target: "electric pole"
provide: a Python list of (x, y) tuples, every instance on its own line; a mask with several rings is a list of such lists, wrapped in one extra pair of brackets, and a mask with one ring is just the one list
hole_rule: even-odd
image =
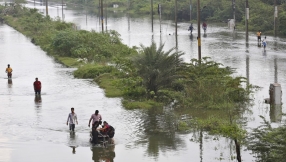
[(48, 16), (48, 0), (46, 0), (46, 16)]
[(152, 34), (153, 32), (153, 0), (151, 0), (151, 19), (152, 23), (151, 21), (152, 25)]
[(277, 21), (278, 13), (277, 4), (277, 0), (274, 0), (274, 35), (276, 38), (277, 34)]
[(177, 0), (175, 0), (175, 34), (176, 44), (176, 48), (178, 48), (178, 44), (177, 35)]
[(249, 38), (248, 33), (248, 25), (249, 15), (249, 11), (248, 0), (246, 0), (246, 7), (245, 12), (246, 16), (245, 14), (246, 20), (245, 18), (246, 32), (246, 40), (248, 43), (248, 36)]
[(200, 64), (201, 61), (201, 40), (200, 25), (200, 0), (197, 0), (197, 21), (198, 35), (197, 39), (198, 41), (198, 58)]
[(233, 12), (234, 26), (234, 28), (236, 23), (235, 12), (235, 0), (232, 0)]
[(102, 28), (102, 32), (104, 32), (104, 28), (103, 15), (103, 0), (100, 0), (101, 6), (101, 20)]
[(190, 0), (190, 23), (192, 19), (192, 0)]
[(62, 21), (64, 21), (64, 17), (63, 8), (64, 3), (63, 5), (63, 0), (62, 1)]

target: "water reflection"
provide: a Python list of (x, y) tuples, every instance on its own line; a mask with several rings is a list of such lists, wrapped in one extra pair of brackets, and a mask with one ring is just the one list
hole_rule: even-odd
[(72, 153), (75, 154), (76, 152), (75, 148), (76, 150), (76, 146), (71, 146), (72, 150)]
[(280, 123), (281, 123), (282, 119), (282, 105), (270, 105), (270, 118), (271, 122)]
[(151, 157), (159, 157), (159, 153), (162, 152), (166, 152), (167, 150), (171, 150), (175, 151), (183, 148), (186, 147), (184, 141), (175, 133), (177, 128), (176, 127), (176, 117), (174, 114), (172, 109), (168, 107), (169, 108), (155, 108), (151, 109), (146, 113), (145, 120), (143, 126), (144, 131), (145, 129), (145, 140), (144, 142), (140, 141), (135, 144), (140, 145), (146, 145), (146, 153)]
[(113, 162), (116, 155), (114, 149), (115, 149), (115, 145), (111, 146), (110, 146), (106, 148), (96, 147), (91, 148), (92, 154), (93, 152), (92, 159), (95, 162)]
[(192, 42), (193, 40), (193, 35), (191, 34), (190, 33), (189, 38)]
[(35, 96), (34, 100), (36, 105), (40, 105), (42, 102), (42, 100), (41, 95), (35, 95)]
[(12, 83), (13, 85), (12, 80), (12, 79), (8, 79), (8, 88), (12, 88)]
[(206, 32), (205, 34), (204, 32), (203, 37), (206, 38), (207, 36)]
[(258, 42), (257, 45), (259, 47), (261, 47), (261, 42)]

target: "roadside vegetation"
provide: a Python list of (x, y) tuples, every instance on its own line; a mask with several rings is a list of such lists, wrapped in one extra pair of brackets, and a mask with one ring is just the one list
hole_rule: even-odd
[(178, 129), (182, 131), (192, 128), (201, 131), (206, 131), (214, 134), (218, 134), (234, 140), (237, 151), (237, 159), (241, 162), (240, 151), (240, 143), (246, 138), (246, 132), (243, 128), (243, 122), (240, 115), (247, 109), (246, 103), (250, 100), (251, 86), (245, 83), (246, 79), (242, 77), (233, 77), (234, 69), (226, 67), (219, 63), (214, 62), (209, 58), (204, 58), (200, 61), (195, 59), (191, 60), (191, 63), (184, 63), (181, 57), (184, 53), (177, 51), (173, 48), (167, 51), (163, 51), (164, 45), (152, 42), (150, 46), (143, 46), (131, 48), (123, 44), (120, 39), (120, 35), (115, 31), (109, 31), (102, 33), (92, 31), (76, 30), (73, 24), (43, 16), (34, 9), (29, 9), (16, 4), (11, 6), (0, 6), (1, 19), (11, 26), (31, 39), (34, 44), (39, 46), (50, 55), (65, 65), (78, 68), (73, 75), (78, 78), (87, 78), (94, 79), (100, 87), (104, 89), (107, 97), (122, 97), (123, 106), (127, 109), (149, 109), (166, 106), (170, 106), (178, 112), (197, 110), (204, 112), (209, 115), (204, 116), (194, 113), (192, 119), (182, 120), (178, 121)]
[(261, 117), (264, 121), (263, 125), (260, 126), (254, 129), (252, 133), (249, 135), (247, 139), (248, 149), (253, 151), (253, 152), (256, 156), (258, 162), (278, 162), (285, 161), (286, 155), (285, 153), (286, 149), (286, 126), (284, 122), (281, 126), (275, 128), (271, 126), (271, 123), (266, 120), (265, 119), (265, 118), (261, 116)]

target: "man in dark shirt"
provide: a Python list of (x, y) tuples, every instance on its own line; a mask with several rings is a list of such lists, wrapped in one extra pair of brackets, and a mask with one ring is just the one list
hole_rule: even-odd
[(37, 77), (36, 80), (33, 85), (34, 85), (34, 87), (35, 95), (39, 94), (40, 96), (41, 92), (41, 89), (42, 85), (41, 87), (41, 82), (37, 80), (39, 79)]

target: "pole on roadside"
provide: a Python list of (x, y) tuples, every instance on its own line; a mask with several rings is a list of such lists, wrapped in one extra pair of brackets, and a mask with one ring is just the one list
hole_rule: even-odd
[(192, 0), (190, 0), (190, 23), (192, 19)]
[(200, 64), (201, 61), (201, 40), (200, 25), (200, 0), (197, 0), (197, 22), (198, 34), (197, 38), (198, 42), (198, 58)]
[(246, 0), (246, 5), (245, 14), (245, 18), (246, 32), (246, 41), (248, 44), (248, 36), (249, 38), (248, 31), (248, 25), (249, 15), (249, 11), (248, 0)]
[(152, 30), (152, 34), (153, 32), (153, 0), (151, 0), (151, 16)]
[(102, 32), (104, 32), (104, 28), (103, 15), (103, 0), (100, 0), (101, 6), (101, 22), (102, 28)]
[(107, 30), (107, 2), (105, 0), (105, 22), (106, 32)]
[(46, 0), (46, 16), (48, 16), (48, 0)]
[(158, 6), (159, 18), (160, 20), (159, 19), (160, 23), (160, 34), (161, 32), (161, 4), (158, 4)]
[(276, 38), (277, 34), (277, 23), (278, 13), (277, 4), (277, 0), (274, 0), (274, 35)]
[(64, 3), (63, 5), (63, 0), (62, 1), (62, 21), (64, 21), (64, 16), (63, 7)]
[(235, 0), (232, 0), (233, 10), (233, 14), (234, 24), (234, 28), (236, 23), (235, 10)]
[(176, 44), (176, 48), (178, 48), (178, 44), (177, 35), (177, 0), (175, 0), (175, 36)]
[(160, 16), (160, 45), (162, 45), (162, 33), (161, 30), (162, 32), (161, 27), (161, 19), (162, 21), (161, 16), (162, 11), (161, 4), (159, 4), (158, 9)]

